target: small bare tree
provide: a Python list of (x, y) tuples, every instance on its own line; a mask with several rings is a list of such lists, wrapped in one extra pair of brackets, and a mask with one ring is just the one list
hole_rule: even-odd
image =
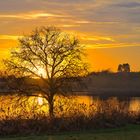
[[(25, 36), (19, 39), (19, 45), (15, 50), (11, 52), (11, 58), (7, 60), (3, 60), (8, 70), (13, 71), (15, 75), (20, 73), (23, 76), (29, 76), (33, 78), (39, 79), (41, 82), (41, 84), (37, 84), (38, 89), (42, 96), (44, 98), (48, 101), (49, 107), (49, 114), (51, 118), (54, 116), (54, 97), (58, 94), (62, 94), (64, 95), (69, 92), (70, 94), (70, 90), (68, 90), (70, 86), (70, 82), (66, 82), (69, 80), (67, 79), (73, 79), (70, 77), (78, 77), (85, 74), (86, 70), (86, 63), (83, 63), (82, 58), (83, 52), (83, 48), (80, 44), (78, 39), (77, 39), (73, 36), (65, 33), (55, 27), (41, 27), (32, 32), (32, 34), (28, 36)], [(27, 86), (25, 86), (23, 94), (24, 92), (25, 94), (27, 90), (25, 90)], [(33, 92), (28, 95), (33, 95)], [(17, 86), (17, 90), (19, 91), (19, 89)]]
[(130, 65), (127, 63), (123, 63), (125, 64), (119, 64), (118, 67), (118, 72), (130, 72), (131, 70), (130, 69)]

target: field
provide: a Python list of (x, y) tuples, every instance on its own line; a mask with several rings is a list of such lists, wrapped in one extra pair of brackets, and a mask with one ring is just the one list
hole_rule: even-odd
[(140, 125), (129, 125), (129, 126), (121, 128), (114, 129), (100, 130), (93, 131), (81, 132), (73, 132), (60, 134), (54, 135), (45, 135), (35, 136), (19, 137), (14, 136), (10, 137), (1, 137), (0, 140), (87, 140), (85, 139), (90, 140), (140, 140)]

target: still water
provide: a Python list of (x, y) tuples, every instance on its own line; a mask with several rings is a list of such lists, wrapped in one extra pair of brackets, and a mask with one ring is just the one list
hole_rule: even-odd
[[(111, 108), (115, 107), (120, 109), (120, 106), (122, 110), (122, 106), (123, 104), (123, 109), (127, 110), (125, 111), (140, 112), (140, 97), (122, 98), (112, 97), (106, 98), (102, 98), (91, 96), (72, 96), (71, 98), (61, 97), (56, 97), (55, 102), (56, 111), (58, 114), (59, 115), (69, 115), (69, 113), (76, 113), (73, 111), (77, 111), (77, 109), (81, 110), (84, 114), (89, 113), (89, 110), (93, 109), (92, 111), (94, 112), (98, 110), (101, 106), (104, 107), (109, 106), (109, 108)], [(30, 98), (22, 97), (20, 100), (18, 97), (10, 96), (1, 96), (0, 99), (0, 118), (3, 118), (9, 116), (15, 117), (21, 115), (24, 117), (24, 116), (28, 116), (32, 117), (35, 113), (43, 113), (47, 114), (48, 112), (48, 104), (46, 100), (40, 96), (41, 97), (28, 97)]]
[(119, 102), (123, 102), (127, 103), (126, 106), (127, 107), (129, 111), (140, 111), (140, 97), (131, 97), (127, 98), (129, 97), (125, 98), (111, 97), (106, 98), (102, 98), (91, 96), (77, 96), (76, 99), (78, 103), (83, 103), (89, 106), (89, 105), (93, 104), (99, 100), (106, 101), (110, 99), (111, 101), (111, 99), (114, 100), (114, 99), (118, 101)]

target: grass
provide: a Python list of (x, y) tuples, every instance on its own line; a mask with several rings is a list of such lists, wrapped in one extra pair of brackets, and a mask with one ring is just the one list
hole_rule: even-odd
[(94, 131), (78, 132), (72, 132), (54, 135), (45, 135), (35, 136), (19, 137), (11, 136), (13, 137), (0, 137), (0, 140), (140, 140), (140, 125), (128, 125), (128, 126), (120, 128), (114, 129), (102, 129)]

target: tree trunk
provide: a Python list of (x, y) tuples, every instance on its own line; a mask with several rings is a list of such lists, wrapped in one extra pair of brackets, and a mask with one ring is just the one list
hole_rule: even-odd
[(54, 117), (54, 103), (53, 96), (51, 96), (48, 101), (49, 105), (49, 115), (50, 119), (53, 119)]

